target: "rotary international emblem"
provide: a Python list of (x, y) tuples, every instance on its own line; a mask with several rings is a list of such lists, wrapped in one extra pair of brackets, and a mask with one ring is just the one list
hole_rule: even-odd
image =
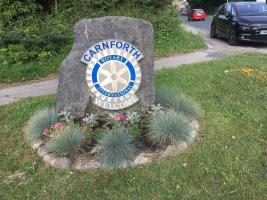
[(81, 61), (87, 65), (86, 76), (87, 83), (90, 91), (94, 97), (93, 103), (99, 107), (109, 110), (120, 110), (129, 107), (139, 101), (139, 99), (136, 93), (141, 83), (141, 70), (138, 63), (143, 57), (142, 53), (133, 45), (124, 41), (118, 40), (106, 40), (98, 43), (94, 45), (82, 56)]

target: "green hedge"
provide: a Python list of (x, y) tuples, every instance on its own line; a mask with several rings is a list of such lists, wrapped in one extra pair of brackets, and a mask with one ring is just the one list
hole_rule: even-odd
[(155, 46), (155, 56), (160, 57), (167, 56), (179, 53), (189, 52), (193, 50), (205, 47), (203, 40), (199, 37), (185, 32), (180, 25), (178, 18), (178, 13), (170, 4), (170, 0), (110, 0), (112, 1), (104, 0), (97, 1), (91, 0), (78, 0), (74, 1), (66, 0), (58, 0), (57, 11), (53, 4), (44, 4), (35, 3), (40, 1), (24, 0), (20, 1), (0, 0), (0, 78), (0, 82), (10, 82), (33, 79), (57, 72), (58, 67), (70, 49), (73, 42), (73, 28), (75, 23), (82, 18), (91, 18), (105, 16), (126, 16), (145, 19), (151, 22), (154, 28)]

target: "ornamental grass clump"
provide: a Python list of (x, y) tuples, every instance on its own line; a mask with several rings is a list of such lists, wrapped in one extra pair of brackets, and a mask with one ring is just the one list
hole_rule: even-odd
[(134, 137), (130, 134), (126, 133), (123, 127), (116, 127), (109, 132), (103, 135), (99, 142), (98, 146), (100, 151), (99, 158), (99, 163), (100, 161), (102, 167), (105, 168), (119, 168), (123, 166), (124, 165), (129, 166), (132, 162), (135, 157), (135, 155), (137, 151), (136, 145), (134, 143)]
[(72, 125), (70, 126), (59, 130), (53, 134), (49, 142), (46, 146), (48, 152), (57, 154), (58, 155), (68, 155), (77, 152), (77, 151), (81, 146), (83, 143), (85, 139), (85, 134), (81, 131), (79, 127)]
[(47, 137), (43, 132), (58, 122), (58, 119), (54, 109), (48, 108), (41, 110), (34, 115), (30, 120), (26, 129), (26, 136), (30, 141), (43, 140), (47, 138)]
[(198, 117), (200, 113), (200, 109), (199, 105), (194, 102), (188, 98), (182, 95), (181, 95), (176, 98), (176, 102), (175, 100), (172, 105), (172, 109), (173, 109), (177, 112), (179, 112), (185, 115), (186, 117), (191, 118), (196, 118)]
[(162, 145), (170, 145), (168, 144), (176, 145), (180, 143), (181, 141), (185, 141), (187, 142), (190, 138), (190, 136), (191, 128), (189, 124), (182, 115), (172, 110), (170, 110), (159, 114), (158, 115), (153, 117), (149, 125), (150, 132), (148, 134), (148, 138), (153, 144)]
[(181, 113), (187, 117), (190, 118), (195, 118), (199, 115), (200, 111), (200, 109), (199, 105), (194, 102), (180, 93), (174, 93), (176, 92), (172, 89), (165, 87), (161, 87), (163, 88), (159, 88), (156, 92), (156, 102), (161, 104), (176, 111), (176, 112)]
[(167, 87), (161, 87), (157, 89), (156, 88), (155, 99), (156, 103), (159, 103), (165, 106), (171, 107), (174, 101), (175, 102), (176, 100), (176, 96), (178, 96), (181, 94), (176, 92), (175, 91), (175, 90), (171, 88)]

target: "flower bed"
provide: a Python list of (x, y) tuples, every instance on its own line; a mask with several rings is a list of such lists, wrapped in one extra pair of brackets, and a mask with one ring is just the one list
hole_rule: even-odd
[(95, 169), (99, 168), (112, 169), (119, 169), (149, 163), (160, 160), (171, 155), (176, 155), (185, 150), (187, 146), (193, 142), (197, 134), (199, 126), (196, 119), (199, 114), (199, 107), (185, 96), (181, 94), (175, 94), (172, 90), (165, 88), (160, 88), (156, 94), (156, 105), (151, 105), (150, 110), (146, 112), (139, 113), (135, 112), (117, 113), (110, 113), (108, 118), (100, 118), (93, 113), (89, 113), (81, 119), (73, 119), (72, 115), (65, 109), (57, 115), (53, 109), (47, 108), (38, 112), (31, 118), (25, 131), (27, 138), (31, 141), (32, 147), (45, 162), (52, 166), (66, 169), (72, 167), (76, 169)]

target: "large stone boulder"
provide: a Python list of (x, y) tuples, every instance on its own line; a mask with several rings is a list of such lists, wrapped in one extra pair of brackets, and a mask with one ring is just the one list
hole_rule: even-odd
[(137, 109), (146, 110), (150, 105), (154, 103), (154, 77), (153, 32), (153, 28), (150, 22), (140, 19), (125, 17), (112, 17), (104, 17), (92, 19), (83, 19), (78, 22), (75, 27), (75, 37), (73, 46), (70, 53), (62, 63), (59, 74), (59, 83), (57, 91), (57, 103), (56, 108), (58, 113), (66, 108), (76, 119), (84, 116), (86, 112), (106, 112), (92, 103), (94, 96), (89, 89), (88, 84), (88, 80), (86, 80), (86, 74), (87, 66), (81, 60), (81, 58), (88, 49), (93, 45), (105, 40), (110, 40), (110, 39), (126, 41), (126, 42), (130, 43), (139, 49), (143, 53), (143, 58), (139, 63), (141, 70), (142, 77), (141, 80), (141, 84), (136, 94), (139, 99), (138, 103), (128, 109)]

